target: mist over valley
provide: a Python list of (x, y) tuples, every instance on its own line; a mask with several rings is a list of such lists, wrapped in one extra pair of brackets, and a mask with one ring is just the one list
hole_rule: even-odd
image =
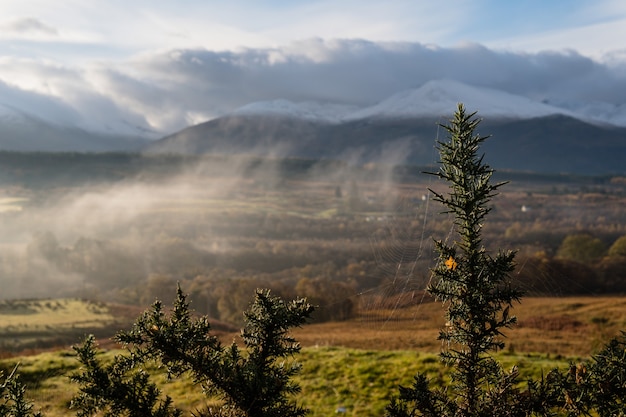
[(0, 414), (40, 417), (108, 415), (289, 416), (538, 415), (625, 413), (623, 382), (626, 332), (626, 3), (613, 0), (535, 2), (381, 1), (219, 2), (191, 0), (186, 2), (101, 0), (46, 2), (2, 0), (0, 10)]
[[(416, 301), (428, 282), (432, 265), (432, 237), (448, 235), (452, 219), (440, 215), (441, 208), (430, 200), (428, 188), (438, 189), (444, 186), (422, 172), (436, 166), (398, 166), (381, 163), (353, 164), (341, 161), (228, 155), (32, 153), (0, 152), (1, 207), (0, 214), (1, 239), (0, 276), (4, 299), (43, 297), (76, 297), (133, 305), (149, 305), (156, 297), (168, 303), (178, 282), (189, 292), (195, 309), (219, 320), (237, 324), (254, 288), (267, 287), (283, 296), (305, 295), (320, 305), (317, 320), (342, 320), (375, 306)], [(618, 278), (624, 259), (607, 251), (626, 231), (622, 205), (626, 200), (623, 176), (582, 176), (499, 171), (496, 178), (510, 181), (494, 205), (493, 225), (485, 230), (489, 247), (507, 246), (520, 249), (520, 266), (515, 279), (532, 294), (547, 295), (612, 293), (624, 290)], [(586, 261), (561, 253), (565, 237), (588, 233), (601, 241), (605, 250)]]

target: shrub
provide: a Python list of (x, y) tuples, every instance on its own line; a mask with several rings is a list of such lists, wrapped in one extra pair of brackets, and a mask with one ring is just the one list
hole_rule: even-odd
[(73, 406), (79, 410), (79, 416), (90, 416), (101, 410), (107, 415), (150, 416), (175, 416), (179, 414), (169, 398), (159, 399), (160, 394), (143, 369), (144, 364), (153, 361), (167, 369), (168, 375), (178, 377), (187, 372), (209, 393), (216, 393), (223, 398), (225, 404), (221, 408), (205, 410), (208, 415), (253, 416), (303, 416), (307, 411), (291, 400), (290, 396), (299, 392), (299, 386), (291, 380), (301, 367), (297, 362), (288, 363), (283, 360), (299, 352), (301, 346), (287, 334), (290, 328), (303, 324), (315, 309), (302, 298), (287, 302), (272, 296), (268, 290), (257, 290), (252, 304), (244, 314), (245, 320), (242, 337), (246, 350), (242, 351), (235, 342), (225, 347), (212, 333), (207, 317), (192, 318), (186, 298), (179, 286), (173, 309), (168, 317), (159, 301), (138, 319), (130, 331), (118, 333), (116, 339), (128, 347), (129, 355), (117, 356), (111, 365), (105, 366), (99, 363), (93, 349), (93, 339), (89, 338), (76, 350), (84, 370), (71, 378), (80, 385), (80, 394), (73, 400)]
[[(33, 406), (32, 402), (26, 399), (26, 390), (24, 385), (21, 381), (16, 366), (13, 370), (0, 384), (0, 416), (13, 417), (40, 417), (41, 413), (37, 412), (33, 412)], [(0, 380), (4, 376), (2, 372), (0, 372)]]
[(387, 407), (387, 417), (438, 416), (548, 416), (565, 414), (569, 416), (588, 415), (612, 416), (625, 415), (626, 407), (623, 400), (626, 394), (626, 337), (612, 340), (604, 350), (589, 361), (572, 365), (567, 371), (553, 370), (539, 381), (529, 381), (525, 390), (520, 387), (518, 367), (505, 371), (493, 357), (493, 352), (504, 347), (502, 330), (515, 323), (515, 318), (508, 313), (512, 303), (519, 300), (521, 293), (512, 287), (509, 274), (513, 269), (514, 252), (500, 252), (495, 256), (488, 255), (482, 245), (481, 232), (483, 222), (490, 209), (488, 203), (502, 183), (493, 185), (489, 182), (493, 173), (478, 154), (479, 145), (487, 138), (473, 133), (479, 121), (466, 113), (463, 104), (459, 106), (450, 125), (444, 127), (448, 133), (448, 141), (438, 143), (442, 165), (439, 172), (433, 174), (448, 182), (450, 192), (446, 195), (432, 191), (436, 198), (455, 219), (457, 240), (451, 243), (435, 241), (439, 261), (432, 272), (433, 282), (427, 290), (446, 306), (446, 327), (439, 332), (444, 348), (440, 355), (442, 362), (451, 368), (451, 384), (448, 388), (431, 389), (429, 379), (423, 374), (416, 375), (412, 387), (400, 387), (398, 397), (393, 399)]

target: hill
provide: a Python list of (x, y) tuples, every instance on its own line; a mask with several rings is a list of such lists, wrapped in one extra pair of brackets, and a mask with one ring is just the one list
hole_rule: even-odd
[[(196, 154), (210, 153), (292, 157), (319, 159), (337, 159), (355, 163), (379, 162), (394, 165), (429, 165), (436, 162), (436, 138), (444, 133), (437, 126), (438, 122), (446, 122), (435, 117), (409, 118), (370, 118), (333, 123), (273, 114), (230, 115), (191, 127), (149, 145), (145, 151), (149, 153), (173, 153)], [(546, 173), (573, 173), (581, 175), (600, 175), (626, 172), (623, 160), (626, 155), (626, 127), (591, 124), (566, 115), (549, 115), (530, 119), (488, 119), (481, 124), (480, 133), (495, 137), (485, 144), (484, 151), (488, 155), (487, 162), (496, 169)]]
[(136, 151), (146, 144), (146, 140), (137, 134), (122, 134), (114, 132), (100, 132), (86, 129), (63, 121), (48, 120), (42, 117), (0, 103), (0, 150), (5, 151), (36, 152), (63, 152), (67, 151), (78, 152)]

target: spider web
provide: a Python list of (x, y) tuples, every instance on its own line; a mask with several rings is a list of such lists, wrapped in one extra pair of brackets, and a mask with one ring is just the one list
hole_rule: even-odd
[[(407, 320), (417, 320), (422, 304), (434, 301), (426, 290), (432, 279), (431, 271), (436, 262), (437, 255), (434, 250), (433, 239), (440, 239), (447, 243), (456, 238), (453, 214), (442, 214), (443, 208), (440, 204), (433, 201), (431, 193), (428, 189), (433, 187), (436, 177), (427, 174), (428, 181), (424, 186), (422, 195), (410, 194), (401, 197), (392, 215), (380, 220), (380, 226), (375, 233), (370, 236), (370, 243), (377, 268), (377, 273), (381, 277), (380, 284), (372, 288), (361, 291), (356, 294), (360, 319), (373, 328), (383, 330)], [(556, 297), (564, 295), (562, 285), (566, 271), (556, 270), (549, 264), (542, 264), (536, 259), (522, 256), (516, 258), (516, 262), (520, 262), (510, 277), (514, 286), (521, 289), (525, 296), (545, 296)], [(535, 277), (531, 282), (526, 281), (523, 277), (529, 275)], [(433, 146), (433, 156), (431, 160), (435, 162), (435, 146)], [(488, 247), (488, 252), (494, 255), (497, 250), (493, 251)], [(585, 292), (589, 289), (580, 287), (580, 292)], [(439, 128), (436, 140), (439, 141)]]
[[(378, 230), (370, 236), (370, 244), (380, 282), (376, 287), (364, 290), (357, 294), (358, 307), (361, 320), (367, 322), (371, 326), (382, 330), (399, 321), (406, 320), (406, 311), (415, 318), (419, 308), (424, 302), (432, 301), (426, 290), (432, 278), (431, 271), (437, 258), (434, 250), (433, 237), (441, 238), (433, 229), (446, 225), (447, 233), (446, 240), (450, 238), (454, 230), (451, 217), (441, 214), (441, 205), (432, 201), (429, 189), (435, 180), (434, 176), (424, 174), (428, 179), (421, 188), (419, 184), (406, 194), (401, 195), (391, 215), (380, 220)], [(439, 139), (439, 127), (433, 144), (431, 158), (432, 164), (436, 163), (436, 143)]]

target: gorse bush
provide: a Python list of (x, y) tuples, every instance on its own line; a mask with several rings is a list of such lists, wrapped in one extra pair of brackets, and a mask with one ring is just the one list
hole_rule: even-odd
[(26, 398), (26, 390), (25, 386), (21, 381), (17, 372), (18, 368), (17, 365), (10, 374), (5, 378), (2, 372), (0, 372), (0, 416), (13, 417), (40, 417), (41, 413), (33, 411), (33, 403)]
[[(508, 274), (514, 269), (514, 252), (502, 252), (493, 257), (488, 254), (482, 244), (481, 231), (485, 217), (490, 211), (488, 203), (502, 183), (493, 185), (490, 181), (493, 172), (478, 154), (479, 145), (487, 138), (473, 133), (479, 122), (460, 105), (450, 125), (444, 126), (449, 136), (449, 142), (438, 142), (442, 165), (439, 172), (433, 174), (449, 183), (450, 193), (445, 195), (432, 191), (436, 198), (454, 218), (459, 240), (451, 244), (441, 241), (434, 242), (440, 259), (433, 271), (433, 283), (427, 289), (437, 300), (446, 304), (446, 327), (439, 333), (445, 347), (441, 354), (442, 361), (453, 368), (451, 375), (452, 383), (450, 392), (429, 390), (426, 377), (416, 376), (414, 387), (401, 389), (400, 401), (393, 401), (388, 410), (390, 416), (411, 416), (417, 411), (430, 416), (457, 416), (498, 415), (509, 407), (503, 407), (511, 393), (517, 371), (506, 373), (488, 353), (504, 347), (500, 338), (503, 329), (515, 324), (515, 318), (508, 313), (513, 301), (519, 300), (521, 293), (511, 286)], [(411, 402), (415, 410), (407, 408), (406, 402)]]
[(514, 324), (516, 319), (509, 313), (513, 303), (520, 300), (522, 293), (511, 285), (509, 274), (514, 268), (514, 252), (500, 252), (495, 256), (488, 255), (482, 243), (481, 231), (486, 216), (490, 210), (488, 204), (502, 183), (490, 184), (493, 172), (478, 153), (480, 145), (487, 138), (474, 133), (479, 121), (460, 104), (450, 124), (443, 126), (448, 134), (448, 141), (438, 143), (442, 167), (434, 175), (446, 181), (450, 192), (446, 195), (431, 190), (436, 198), (453, 217), (458, 239), (452, 243), (436, 241), (435, 246), (439, 255), (437, 264), (432, 272), (434, 282), (427, 289), (435, 298), (446, 306), (446, 327), (439, 332), (444, 348), (440, 355), (442, 362), (451, 368), (451, 383), (449, 387), (431, 389), (429, 379), (418, 373), (411, 387), (401, 387), (397, 398), (393, 398), (386, 410), (389, 417), (438, 416), (472, 417), (485, 416), (515, 416), (590, 415), (611, 416), (626, 415), (626, 338), (614, 339), (596, 356), (565, 371), (552, 370), (541, 381), (527, 381), (527, 389), (521, 388), (517, 366), (506, 372), (491, 354), (504, 347), (502, 331)]
[(147, 363), (154, 362), (166, 368), (169, 376), (179, 377), (188, 372), (207, 393), (219, 395), (225, 402), (222, 406), (205, 410), (203, 414), (254, 417), (302, 416), (307, 412), (290, 398), (301, 389), (291, 378), (301, 369), (297, 362), (286, 360), (300, 351), (300, 345), (287, 334), (292, 327), (303, 325), (315, 309), (302, 298), (287, 303), (266, 291), (257, 290), (253, 303), (244, 314), (245, 324), (241, 335), (246, 348), (242, 351), (235, 342), (225, 347), (212, 333), (207, 317), (192, 318), (186, 298), (179, 286), (173, 309), (169, 316), (165, 314), (161, 303), (157, 301), (152, 308), (138, 319), (130, 331), (119, 333), (115, 338), (128, 348), (129, 354), (116, 356), (113, 363), (105, 366), (98, 362), (92, 338), (88, 338), (82, 347), (75, 348), (84, 370), (71, 378), (80, 385), (80, 392), (71, 404), (81, 417), (90, 416), (102, 411), (106, 416), (156, 416), (163, 417), (180, 415), (180, 411), (174, 408), (170, 398), (159, 399), (160, 393), (144, 370)]
[(89, 336), (81, 346), (74, 348), (78, 359), (82, 365), (82, 372), (71, 375), (70, 379), (79, 385), (79, 392), (72, 401), (71, 408), (77, 410), (77, 417), (87, 417), (100, 413), (106, 417), (122, 416), (137, 417), (144, 416), (173, 417), (180, 416), (181, 412), (173, 407), (171, 398), (167, 397), (160, 399), (161, 394), (155, 383), (150, 380), (150, 375), (145, 371), (137, 366), (132, 357), (122, 356), (115, 356), (113, 363), (103, 364), (98, 357), (98, 351), (93, 336)]

